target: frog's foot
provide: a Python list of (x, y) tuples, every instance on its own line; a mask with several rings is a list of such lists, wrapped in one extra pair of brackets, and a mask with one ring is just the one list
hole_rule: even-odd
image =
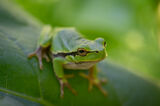
[(31, 57), (36, 56), (38, 58), (39, 64), (41, 71), (43, 69), (42, 58), (45, 58), (47, 62), (48, 60), (49, 62), (49, 58), (46, 53), (44, 48), (40, 47), (38, 48), (32, 53), (28, 55), (28, 58), (33, 58)]
[(73, 89), (66, 79), (66, 78), (70, 78), (74, 76), (72, 75), (65, 75), (65, 78), (61, 79), (63, 78), (58, 78), (58, 79), (60, 83), (60, 93), (61, 91), (60, 97), (63, 98), (64, 96), (64, 87), (66, 87), (75, 95), (77, 95), (77, 91), (76, 93), (75, 89)]
[(101, 91), (104, 96), (107, 96), (107, 92), (102, 88), (102, 84), (105, 84), (107, 81), (105, 79), (99, 80), (98, 78), (94, 78), (90, 75), (87, 75), (83, 73), (79, 73), (81, 77), (82, 76), (84, 78), (85, 78), (89, 80), (89, 86), (88, 90), (91, 91), (93, 87), (93, 85), (94, 85)]

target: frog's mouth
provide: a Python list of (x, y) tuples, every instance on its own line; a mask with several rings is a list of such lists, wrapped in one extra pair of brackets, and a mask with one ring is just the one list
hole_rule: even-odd
[(96, 63), (102, 61), (104, 59), (98, 59), (100, 60), (89, 61), (85, 61), (75, 62), (75, 64), (79, 64), (88, 63)]

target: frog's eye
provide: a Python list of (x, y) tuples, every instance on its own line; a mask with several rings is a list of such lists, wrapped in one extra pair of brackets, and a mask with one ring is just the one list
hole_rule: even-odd
[(84, 49), (82, 48), (80, 48), (77, 50), (77, 54), (81, 56), (86, 56), (87, 55), (87, 51)]

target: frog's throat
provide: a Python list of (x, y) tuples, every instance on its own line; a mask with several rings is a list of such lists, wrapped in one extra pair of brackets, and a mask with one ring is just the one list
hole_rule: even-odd
[(70, 62), (66, 64), (63, 64), (63, 67), (66, 69), (71, 69), (76, 70), (74, 69), (79, 70), (83, 70), (88, 69), (94, 66), (98, 61), (89, 61), (85, 62), (77, 62), (79, 63)]

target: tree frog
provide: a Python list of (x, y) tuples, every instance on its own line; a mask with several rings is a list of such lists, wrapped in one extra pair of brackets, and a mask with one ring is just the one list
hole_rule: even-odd
[(42, 30), (37, 44), (37, 48), (33, 53), (29, 54), (28, 58), (35, 56), (37, 57), (39, 62), (39, 66), (41, 70), (43, 69), (42, 58), (45, 58), (48, 62), (51, 60), (55, 74), (60, 84), (60, 96), (63, 97), (64, 95), (64, 87), (67, 87), (73, 94), (77, 94), (75, 90), (71, 86), (67, 80), (67, 78), (70, 78), (74, 76), (72, 75), (65, 75), (64, 73), (64, 69), (81, 70), (89, 70), (88, 76), (87, 74), (81, 73), (79, 75), (89, 80), (89, 88), (87, 89), (91, 90), (94, 84), (105, 96), (107, 94), (105, 90), (101, 86), (104, 81), (105, 83), (105, 80), (99, 80), (97, 76), (98, 70), (95, 64), (102, 60), (107, 56), (107, 53), (105, 49), (106, 43), (103, 38), (98, 38), (94, 40), (90, 40), (86, 39), (74, 28), (56, 28), (52, 29), (51, 25), (46, 25)]

